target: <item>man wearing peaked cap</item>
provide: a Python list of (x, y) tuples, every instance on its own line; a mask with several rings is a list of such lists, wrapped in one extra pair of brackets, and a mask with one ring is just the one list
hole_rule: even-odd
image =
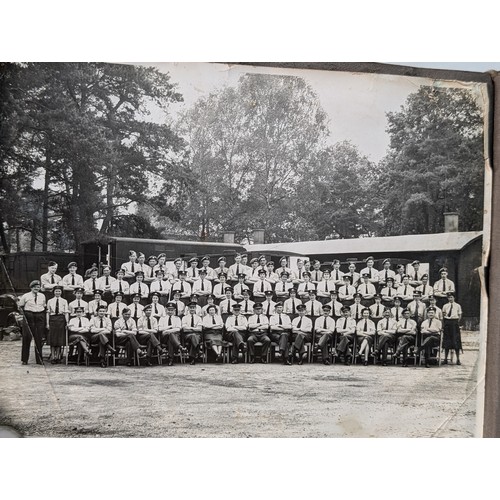
[(272, 287), (270, 283), (266, 280), (267, 272), (263, 269), (259, 269), (258, 276), (258, 281), (254, 284), (253, 289), (253, 298), (254, 302), (263, 302), (265, 298), (265, 291), (272, 291)]
[(201, 266), (200, 271), (203, 270), (206, 272), (206, 279), (211, 281), (211, 282), (217, 278), (217, 274), (214, 269), (210, 267), (210, 257), (208, 256), (204, 256), (201, 260), (202, 268)]
[(293, 363), (293, 358), (298, 354), (298, 364), (302, 365), (305, 352), (305, 344), (312, 342), (312, 337), (313, 325), (312, 320), (305, 315), (306, 311), (306, 307), (302, 304), (297, 307), (297, 309), (299, 316), (292, 320), (292, 346), (289, 361)]
[(328, 348), (330, 341), (333, 336), (336, 326), (335, 321), (331, 316), (331, 306), (327, 304), (322, 306), (322, 315), (315, 320), (314, 327), (316, 347), (321, 353), (322, 355), (323, 364), (328, 365), (330, 364), (329, 357)]
[(130, 286), (128, 282), (124, 280), (125, 272), (120, 268), (116, 273), (116, 280), (111, 283), (110, 290), (113, 295), (117, 291), (124, 292), (125, 298), (129, 297), (130, 293)]
[(390, 278), (394, 279), (395, 277), (395, 273), (391, 268), (391, 260), (386, 258), (383, 262), (383, 267), (379, 272), (378, 270), (379, 282), (381, 288), (386, 287), (388, 279)]
[(310, 272), (311, 277), (311, 281), (316, 285), (322, 280), (323, 274), (321, 270), (320, 271), (321, 264), (319, 260), (313, 260), (312, 263), (312, 269)]
[(228, 278), (229, 270), (226, 266), (226, 258), (222, 256), (223, 257), (219, 257), (217, 261), (218, 265), (214, 270), (216, 277), (214, 281), (215, 282), (219, 282), (220, 279), (220, 275), (223, 274), (225, 275), (226, 279)]
[(158, 339), (159, 335), (158, 330), (158, 317), (153, 315), (154, 310), (154, 306), (149, 304), (144, 307), (144, 314), (139, 319), (137, 323), (137, 339), (140, 344), (147, 346), (146, 366), (152, 366), (151, 357), (155, 349), (159, 357), (163, 354), (163, 350)]
[(434, 292), (433, 287), (429, 285), (429, 278), (428, 274), (424, 273), (423, 275), (422, 273), (421, 280), (422, 284), (416, 288), (422, 295), (422, 301), (427, 305), (429, 305), (429, 300), (431, 296), (433, 296)]
[(262, 303), (254, 303), (254, 314), (249, 317), (248, 324), (249, 336), (247, 340), (249, 352), (250, 363), (255, 363), (255, 343), (259, 342), (262, 344), (261, 351), (261, 363), (267, 363), (267, 354), (271, 341), (268, 335), (269, 327), (269, 319), (263, 312)]
[(181, 321), (181, 326), (187, 348), (189, 349), (190, 365), (195, 365), (197, 359), (200, 353), (199, 350), (201, 344), (202, 324), (202, 319), (198, 312), (197, 313), (199, 306), (197, 302), (193, 301), (188, 304), (188, 313), (184, 315)]
[(286, 256), (282, 256), (279, 261), (280, 265), (281, 266), (276, 269), (276, 274), (280, 277), (283, 272), (286, 272), (288, 275), (287, 281), (291, 282), (292, 280), (291, 279), (292, 271), (288, 264), (288, 259)]
[(416, 345), (417, 325), (415, 321), (410, 318), (410, 311), (407, 309), (403, 309), (403, 318), (400, 319), (397, 324), (397, 333), (399, 336), (397, 348), (393, 356), (394, 360), (397, 360), (401, 353), (403, 354), (403, 360), (402, 367), (408, 367), (407, 359), (409, 347)]
[(86, 317), (88, 314), (88, 303), (83, 300), (84, 288), (76, 288), (74, 291), (74, 300), (68, 304), (69, 309), (70, 313), (70, 317), (75, 317), (76, 313), (75, 311), (76, 307), (82, 307), (84, 310), (84, 316)]
[(316, 288), (315, 284), (310, 281), (310, 273), (306, 271), (305, 270), (302, 274), (303, 282), (298, 285), (297, 292), (298, 296), (304, 301), (309, 299), (309, 293), (311, 290), (315, 290)]
[(77, 269), (77, 262), (70, 262), (67, 266), (69, 273), (65, 275), (62, 279), (62, 284), (64, 288), (65, 294), (65, 298), (70, 301), (72, 296), (75, 288), (80, 287), (84, 287), (84, 283), (83, 276), (76, 273)]
[(394, 346), (396, 339), (397, 322), (392, 318), (390, 308), (384, 308), (383, 317), (377, 324), (378, 343), (376, 348), (374, 351), (374, 356), (377, 361), (379, 357), (382, 353), (382, 366), (387, 366), (387, 355), (389, 346)]
[(269, 336), (272, 342), (278, 344), (280, 354), (283, 364), (290, 366), (291, 362), (289, 359), (289, 339), (292, 329), (292, 324), (291, 319), (288, 315), (284, 313), (284, 306), (283, 302), (278, 301), (275, 305), (274, 313), (269, 320), (270, 329)]
[(237, 277), (237, 282), (234, 286), (233, 293), (234, 291), (233, 296), (235, 300), (243, 300), (243, 290), (249, 290), (249, 286), (245, 284), (246, 274), (244, 273), (240, 273)]
[[(433, 348), (439, 347), (440, 341), (440, 336), (442, 328), (442, 322), (435, 318), (435, 310), (432, 306), (427, 309), (428, 318), (423, 321), (421, 326), (422, 342), (420, 347), (416, 349), (416, 356), (418, 356), (423, 349), (425, 356), (425, 368), (430, 368), (429, 362), (431, 354)], [(456, 364), (460, 364), (459, 359)]]
[(365, 261), (367, 266), (360, 271), (362, 277), (364, 273), (369, 275), (369, 282), (375, 285), (378, 284), (379, 280), (379, 274), (377, 270), (373, 267), (374, 265), (374, 260), (373, 256), (369, 256)]
[(247, 270), (247, 266), (242, 265), (242, 258), (241, 254), (236, 254), (234, 258), (234, 264), (230, 265), (228, 269), (228, 277), (230, 281), (236, 282), (238, 279), (238, 275), (243, 274), (245, 275)]
[(293, 284), (290, 282), (289, 278), (290, 276), (288, 272), (285, 271), (281, 273), (280, 280), (276, 283), (275, 288), (275, 292), (277, 299), (284, 301), (290, 296), (288, 292), (290, 288), (293, 288)]
[(198, 265), (199, 261), (197, 257), (192, 257), (188, 262), (190, 267), (187, 269), (186, 273), (186, 279), (191, 285), (192, 286), (195, 281), (199, 279), (199, 272)]
[(144, 273), (141, 271), (135, 271), (135, 282), (130, 285), (130, 294), (141, 293), (141, 302), (144, 306), (149, 295), (149, 287), (144, 282)]
[(448, 279), (448, 273), (447, 268), (444, 267), (439, 270), (440, 279), (435, 282), (434, 287), (434, 296), (436, 297), (438, 306), (441, 307), (447, 302), (447, 292), (455, 292), (455, 286), (454, 282)]
[(232, 306), (232, 314), (228, 316), (225, 322), (225, 327), (226, 331), (225, 338), (232, 343), (232, 364), (237, 364), (240, 350), (244, 354), (247, 350), (246, 340), (248, 335), (248, 321), (246, 317), (241, 314), (241, 305), (235, 302)]

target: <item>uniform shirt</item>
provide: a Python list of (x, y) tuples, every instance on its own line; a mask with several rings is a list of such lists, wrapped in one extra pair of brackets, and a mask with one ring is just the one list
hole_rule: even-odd
[(356, 292), (356, 288), (352, 285), (348, 285), (348, 286), (345, 285), (340, 287), (338, 291), (338, 295), (341, 300), (351, 300)]
[(108, 305), (107, 314), (109, 317), (115, 319), (121, 317), (123, 309), (127, 308), (128, 306), (122, 302), (113, 302)]
[[(140, 334), (141, 333), (150, 333), (152, 329), (155, 334), (158, 330), (158, 321), (155, 317), (151, 316), (148, 318), (145, 315), (138, 319), (137, 324), (137, 328)], [(150, 327), (148, 327), (148, 319), (150, 323)]]
[(195, 280), (199, 279), (199, 269), (196, 267), (190, 267), (186, 270), (187, 276), (186, 274), (187, 278), (186, 279), (194, 282)]
[(238, 303), (236, 301), (232, 299), (228, 300), (226, 299), (221, 301), (219, 305), (220, 309), (220, 313), (229, 314), (231, 314), (232, 308), (233, 305)]
[(152, 303), (150, 304), (152, 312), (151, 316), (158, 318), (167, 314), (163, 305), (159, 303)]
[(323, 272), (320, 270), (314, 270), (314, 269), (310, 271), (311, 275), (311, 281), (315, 283), (317, 283), (321, 281), (323, 277)]
[(281, 273), (284, 272), (288, 273), (289, 277), (288, 279), (287, 277), (287, 282), (291, 282), (293, 276), (293, 272), (291, 268), (283, 267), (278, 267), (275, 271), (278, 276), (281, 276)]
[(53, 274), (49, 272), (47, 273), (42, 275), (40, 279), (41, 285), (41, 290), (44, 291), (51, 291), (54, 286), (62, 281), (62, 277), (54, 273)]
[(411, 285), (407, 285), (401, 284), (397, 289), (397, 295), (403, 299), (406, 300), (413, 300), (413, 297), (414, 289)]
[(321, 316), (322, 314), (322, 308), (323, 304), (320, 302), (316, 300), (310, 300), (306, 302), (305, 303), (306, 311), (306, 315), (311, 316)]
[(344, 274), (342, 271), (334, 269), (332, 269), (331, 272), (331, 277), (330, 279), (337, 285), (342, 285), (344, 282), (343, 278)]
[(54, 315), (56, 312), (56, 306), (57, 300), (59, 300), (58, 313), (59, 314), (68, 314), (69, 312), (69, 308), (67, 300), (61, 297), (58, 298), (54, 297), (47, 301), (47, 311), (50, 315)]
[(44, 295), (40, 292), (34, 293), (31, 291), (21, 296), (19, 303), (19, 306), (22, 307), (25, 311), (36, 312), (44, 312), (46, 304), (46, 299)]
[(420, 271), (415, 272), (413, 269), (411, 272), (407, 273), (410, 279), (410, 284), (415, 287), (421, 285), (422, 274), (427, 274)]
[(362, 311), (365, 307), (361, 304), (353, 304), (350, 306), (351, 312), (351, 317), (356, 320), (356, 323), (362, 316)]
[(102, 299), (99, 301), (93, 300), (88, 303), (88, 307), (89, 315), (96, 315), (97, 317), (97, 308), (102, 305), (103, 306), (108, 307), (108, 303), (102, 300)]
[(272, 271), (274, 272), (267, 271), (266, 278), (265, 278), (271, 285), (275, 285), (280, 279), (279, 275), (276, 272)]
[(183, 315), (186, 308), (185, 304), (181, 301), (180, 300), (178, 301), (174, 300), (172, 301), (176, 306), (176, 315), (181, 316)]
[(200, 268), (203, 269), (206, 271), (207, 275), (206, 274), (206, 279), (211, 280), (213, 280), (217, 278), (219, 276), (215, 273), (214, 269), (208, 266), (209, 267), (204, 267)]
[(308, 292), (311, 290), (316, 290), (316, 285), (313, 283), (309, 281), (310, 282), (303, 282), (299, 284), (297, 291), (297, 295), (300, 297), (308, 297)]
[[(203, 312), (201, 314), (202, 318), (208, 315), (208, 306), (209, 308), (210, 304), (206, 304), (208, 305), (203, 306), (201, 311)], [(216, 315), (220, 315), (220, 307), (216, 305), (212, 304), (210, 305), (216, 308)], [(248, 301), (249, 303), (252, 301)], [(248, 310), (252, 310), (251, 308)], [(253, 301), (252, 304), (253, 306)]]
[(410, 318), (410, 319), (401, 318), (397, 323), (397, 330), (399, 331), (402, 329), (411, 329), (411, 334), (415, 334), (417, 329), (417, 325), (415, 321), (414, 320)]
[(462, 314), (462, 309), (461, 307), (458, 303), (455, 302), (451, 303), (447, 303), (443, 305), (442, 310), (443, 318), (446, 319), (458, 319), (460, 318)]
[(165, 296), (169, 294), (172, 288), (170, 283), (166, 280), (156, 280), (156, 279), (150, 283), (150, 293), (155, 292), (161, 293), (160, 294), (160, 295)]
[(391, 313), (393, 317), (396, 321), (399, 321), (402, 317), (403, 319), (403, 310), (405, 310), (401, 307), (394, 307), (392, 308), (391, 309)]
[(253, 295), (256, 296), (263, 296), (264, 292), (268, 291), (272, 291), (272, 287), (270, 283), (267, 281), (263, 280), (259, 280), (254, 284), (253, 289)]
[(78, 307), (83, 307), (84, 309), (83, 313), (86, 315), (88, 314), (88, 303), (85, 301), (81, 299), (76, 299), (69, 303), (68, 308), (69, 308), (70, 316), (76, 316), (75, 308)]
[[(283, 313), (279, 314), (275, 313), (269, 319), (269, 324), (271, 328), (271, 331), (273, 331), (273, 326), (282, 326), (284, 329), (291, 330), (292, 326), (292, 323), (290, 318), (287, 314)], [(281, 324), (280, 322), (281, 319)]]
[(434, 294), (434, 288), (427, 284), (425, 285), (422, 284), (416, 288), (416, 290), (421, 292), (422, 294), (422, 299), (426, 299)]
[(141, 271), (144, 273), (144, 277), (151, 277), (151, 272), (152, 270), (150, 266), (144, 263), (143, 264), (137, 263), (135, 264), (136, 268), (136, 273), (137, 271)]
[(378, 272), (379, 282), (385, 286), (388, 278), (390, 277), (395, 278), (395, 273), (394, 271), (390, 269), (386, 270), (387, 269), (383, 269), (379, 271)]
[[(188, 313), (182, 317), (181, 324), (182, 329), (185, 331), (186, 328), (196, 328), (201, 327), (202, 327), (202, 319), (198, 313), (194, 314)], [(200, 328), (200, 332), (201, 332), (201, 328)]]
[(331, 307), (330, 316), (333, 316), (338, 317), (342, 315), (341, 308), (342, 310), (343, 304), (336, 300), (332, 300), (326, 304)]
[(181, 298), (189, 298), (192, 294), (192, 289), (191, 284), (184, 280), (180, 280), (175, 282), (172, 286), (171, 293), (175, 291), (180, 291), (181, 293)]
[(313, 324), (311, 319), (306, 316), (301, 317), (300, 315), (292, 320), (292, 329), (299, 329), (299, 323), (300, 325), (300, 330), (303, 332), (307, 333), (311, 333), (313, 328)]
[(247, 319), (244, 315), (240, 314), (238, 316), (234, 315), (230, 315), (226, 320), (225, 326), (227, 331), (228, 330), (236, 328), (235, 327), (240, 331), (244, 331), (248, 329), (248, 321)]
[(269, 325), (269, 321), (268, 317), (264, 314), (254, 314), (248, 318), (248, 328), (252, 334), (252, 328), (256, 328), (255, 333), (265, 333)]
[(100, 278), (90, 278), (84, 281), (84, 294), (87, 295), (94, 295), (96, 289), (99, 289), (98, 285), (99, 279)]
[(235, 263), (228, 267), (228, 279), (235, 280), (239, 279), (238, 278), (238, 274), (242, 273), (246, 274), (247, 270), (247, 267), (240, 263), (238, 264)]
[(383, 318), (378, 322), (377, 327), (377, 332), (380, 334), (393, 334), (396, 332), (397, 326), (397, 322), (392, 318)]
[(351, 334), (355, 333), (356, 329), (356, 323), (355, 319), (350, 317), (346, 318), (342, 317), (337, 319), (336, 324), (336, 329), (338, 333), (343, 334)]
[(94, 316), (89, 320), (90, 324), (90, 333), (99, 333), (110, 334), (112, 330), (112, 324), (110, 319), (106, 316), (102, 318), (102, 328), (101, 325), (101, 320), (98, 316)]
[(116, 293), (114, 292), (120, 291), (124, 293), (127, 297), (130, 293), (130, 287), (129, 283), (124, 280), (122, 280), (116, 279), (115, 281), (111, 282), (111, 286), (110, 287), (111, 293)]
[(422, 322), (421, 328), (421, 332), (428, 335), (429, 334), (437, 334), (439, 335), (442, 329), (442, 325), (441, 321), (435, 318), (431, 319), (433, 320), (427, 319)]
[(298, 298), (290, 298), (284, 301), (284, 313), (287, 314), (297, 314), (297, 306), (302, 305), (302, 301)]
[(212, 293), (212, 282), (206, 278), (202, 280), (201, 278), (199, 279), (193, 283), (192, 291), (197, 294), (200, 295), (207, 295), (211, 293)]
[(90, 331), (90, 322), (87, 318), (82, 316), (82, 317), (78, 318), (78, 317), (71, 318), (68, 324), (68, 330), (73, 333), (86, 333)]
[(82, 276), (78, 274), (75, 273), (74, 275), (70, 274), (65, 275), (62, 279), (62, 284), (66, 290), (73, 290), (76, 288), (83, 287), (84, 285), (84, 281)]
[(358, 335), (368, 335), (372, 336), (375, 335), (376, 331), (375, 323), (372, 320), (368, 319), (361, 319), (361, 320), (357, 322), (356, 329), (356, 331)]
[(353, 273), (350, 272), (343, 274), (351, 277), (351, 285), (355, 287), (359, 284), (361, 277), (359, 273), (355, 272)]
[(394, 281), (395, 279), (395, 287), (400, 286), (403, 280), (403, 276), (405, 275), (405, 273), (401, 274), (402, 273), (396, 273), (395, 276)]
[(149, 287), (143, 282), (136, 282), (131, 285), (130, 286), (129, 293), (131, 294), (140, 293), (142, 298), (148, 298), (149, 294)]
[(410, 312), (410, 317), (414, 319), (415, 319), (416, 315), (420, 321), (424, 319), (426, 312), (426, 305), (421, 301), (417, 303), (417, 301), (413, 300), (407, 304), (407, 308)]
[(375, 303), (369, 307), (371, 319), (378, 319), (383, 318), (383, 314), (385, 307), (383, 304), (379, 303), (380, 304)]
[(333, 280), (329, 279), (330, 280), (323, 280), (318, 283), (316, 287), (317, 295), (320, 297), (325, 297), (329, 298), (330, 296), (330, 292), (336, 288), (335, 283)]
[[(321, 316), (315, 319), (314, 328), (316, 332), (320, 329), (325, 329), (329, 330), (330, 334), (334, 332), (336, 327), (336, 323), (334, 319), (330, 316)], [(325, 320), (326, 318), (326, 322), (325, 324)]]
[(158, 271), (160, 270), (164, 272), (164, 278), (167, 279), (170, 274), (167, 265), (165, 264), (159, 265), (161, 264), (157, 264), (153, 267), (152, 271), (152, 275), (156, 277), (156, 271)]
[(225, 267), (223, 268), (217, 267), (213, 269), (217, 277), (215, 279), (216, 282), (219, 282), (219, 278), (218, 280), (220, 274), (223, 273), (226, 275), (226, 279), (228, 277), (229, 269)]
[(275, 310), (276, 302), (272, 301), (264, 300), (266, 301), (262, 302), (263, 310), (263, 314), (267, 315), (268, 317), (274, 314)]
[(227, 288), (231, 286), (226, 283), (222, 284), (223, 283), (218, 283), (214, 285), (213, 291), (213, 295), (215, 295), (217, 299), (224, 300), (226, 299), (225, 291), (226, 289)]
[(375, 286), (371, 283), (367, 283), (363, 282), (357, 286), (357, 292), (362, 294), (364, 296), (370, 295), (374, 295), (376, 294), (376, 290)]
[[(202, 324), (203, 328), (207, 329), (211, 329), (215, 326), (223, 326), (224, 324), (222, 318), (219, 314), (216, 314), (212, 316), (210, 314), (206, 314), (203, 318), (202, 320)], [(215, 322), (214, 324), (214, 320), (215, 318)]]
[(111, 286), (114, 281), (117, 279), (111, 276), (101, 276), (97, 281), (97, 288), (104, 291), (105, 292), (111, 292)]
[(380, 292), (382, 299), (388, 301), (393, 300), (393, 299), (397, 294), (397, 289), (393, 287), (389, 287), (385, 286), (387, 287), (382, 288)]
[(437, 296), (446, 296), (447, 291), (448, 292), (455, 292), (455, 287), (453, 281), (446, 279), (443, 282), (443, 279), (439, 279), (441, 280), (436, 281), (434, 285), (434, 294)]
[(144, 307), (139, 303), (134, 303), (134, 302), (128, 306), (131, 311), (131, 317), (136, 321), (143, 315), (143, 311)]
[(360, 276), (361, 276), (366, 273), (370, 275), (369, 279), (371, 283), (375, 283), (379, 281), (379, 274), (377, 270), (375, 268), (371, 267), (366, 267), (360, 271)]
[(120, 317), (114, 324), (114, 330), (116, 334), (121, 334), (125, 330), (129, 330), (135, 332), (137, 332), (137, 324), (133, 318), (129, 318), (126, 322), (123, 317)]
[(244, 283), (238, 283), (234, 286), (233, 291), (233, 296), (235, 299), (242, 300), (243, 298), (243, 290), (249, 290), (249, 287)]
[(182, 327), (182, 322), (180, 317), (175, 315), (170, 316), (168, 315), (160, 318), (158, 325), (158, 330), (161, 332), (172, 329), (180, 331)]
[(121, 265), (121, 269), (125, 271), (125, 273), (133, 276), (136, 272), (140, 270), (139, 265), (135, 262), (127, 261), (129, 262), (126, 262)]
[(253, 314), (253, 307), (255, 303), (253, 301), (249, 300), (244, 300), (240, 302), (241, 308), (241, 313), (245, 315), (249, 315)]
[(288, 289), (293, 288), (293, 283), (287, 281), (285, 282), (284, 282), (280, 280), (280, 281), (275, 284), (275, 292), (276, 296), (282, 298), (289, 297)]

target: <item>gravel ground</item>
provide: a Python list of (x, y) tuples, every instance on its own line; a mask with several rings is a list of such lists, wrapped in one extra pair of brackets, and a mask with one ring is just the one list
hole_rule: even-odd
[(477, 332), (463, 332), (464, 350), (461, 366), (451, 365), (426, 369), (422, 367), (381, 366), (305, 365), (284, 366), (277, 363), (270, 365), (182, 365), (139, 368), (118, 367), (104, 369), (94, 366), (35, 365), (33, 353), (28, 366), (20, 364), (20, 342), (0, 341), (0, 425), (14, 427), (21, 435), (33, 437), (473, 437), (475, 432), (477, 355)]

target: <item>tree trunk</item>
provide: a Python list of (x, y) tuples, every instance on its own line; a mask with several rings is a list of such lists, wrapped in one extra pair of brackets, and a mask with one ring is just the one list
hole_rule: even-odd
[(2, 246), (3, 247), (6, 254), (10, 253), (11, 249), (10, 246), (9, 241), (5, 232), (3, 222), (0, 222), (0, 238)]
[[(42, 205), (42, 251), (46, 252), (48, 249), (48, 223), (49, 201), (50, 168), (50, 152), (47, 144), (46, 151), (45, 171), (44, 186)], [(32, 246), (33, 244), (33, 236), (32, 238)]]

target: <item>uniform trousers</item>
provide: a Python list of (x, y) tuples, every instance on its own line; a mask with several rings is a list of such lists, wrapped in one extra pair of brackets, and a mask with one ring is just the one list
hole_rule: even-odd
[(399, 339), (398, 346), (395, 353), (396, 358), (401, 352), (403, 356), (403, 362), (406, 362), (409, 346), (415, 345), (416, 335), (412, 334), (403, 334)]
[(137, 340), (140, 345), (147, 345), (147, 356), (151, 356), (153, 350), (158, 347), (160, 343), (154, 333), (139, 333), (135, 336)]
[(332, 333), (323, 333), (317, 342), (318, 347), (320, 348), (322, 355), (322, 359), (324, 360), (328, 358), (328, 346), (333, 335)]
[(115, 344), (118, 346), (126, 346), (127, 352), (127, 356), (130, 362), (132, 358), (133, 353), (140, 349), (140, 345), (137, 339), (135, 334), (128, 333), (123, 335), (115, 335)]
[(273, 343), (278, 344), (279, 350), (286, 358), (288, 356), (289, 344), (289, 339), (291, 330), (285, 330), (281, 332), (272, 332), (268, 335)]
[(106, 347), (109, 343), (109, 339), (107, 335), (103, 333), (88, 333), (84, 336), (90, 344), (94, 345), (98, 344), (99, 348), (99, 357), (104, 357), (106, 353), (107, 347)]
[(431, 355), (432, 349), (439, 346), (440, 340), (440, 335), (430, 334), (429, 335), (425, 335), (422, 341), (421, 349), (424, 350), (424, 355), (426, 363), (429, 359)]
[(79, 356), (83, 353), (83, 349), (80, 343), (83, 342), (88, 345), (88, 341), (87, 340), (83, 335), (76, 333), (70, 333), (68, 339), (69, 347), (71, 347), (77, 345), (78, 355)]
[(45, 333), (46, 313), (44, 312), (39, 312), (23, 311), (27, 320), (23, 322), (22, 335), (22, 347), (21, 360), (27, 363), (29, 359), (31, 342), (34, 338), (35, 348), (35, 359), (37, 364), (43, 364), (42, 353), (42, 339)]
[[(181, 333), (179, 332), (170, 332), (168, 335), (167, 344), (168, 350), (168, 354), (171, 360), (172, 359), (173, 359), (175, 352), (177, 352), (181, 346)], [(162, 337), (162, 344), (163, 342), (163, 335)]]
[(294, 350), (299, 352), (300, 356), (301, 355), (305, 352), (305, 344), (307, 343), (311, 343), (312, 341), (312, 333), (308, 333), (300, 332), (298, 333), (292, 334), (292, 342), (293, 348)]
[(387, 361), (387, 357), (388, 347), (390, 346), (394, 346), (395, 342), (395, 335), (393, 334), (381, 334), (380, 336), (379, 334), (378, 342), (377, 351), (382, 353), (382, 362), (386, 362)]
[(355, 333), (345, 335), (341, 335), (340, 339), (337, 345), (337, 351), (341, 354), (345, 355), (349, 353), (349, 346), (353, 344), (355, 336)]
[(201, 335), (200, 333), (190, 332), (192, 333), (188, 333), (184, 334), (184, 336), (185, 342), (189, 349), (189, 354), (191, 358), (195, 358), (198, 354), (199, 350), (199, 346), (201, 342)]
[(255, 349), (255, 343), (259, 342), (262, 344), (261, 353), (261, 357), (266, 357), (271, 341), (267, 333), (260, 333), (254, 332), (249, 335), (247, 340), (249, 352), (250, 356), (253, 357)]
[(232, 343), (232, 354), (233, 358), (237, 358), (239, 350), (241, 345), (244, 344), (248, 336), (248, 331), (236, 331), (226, 332), (225, 336), (228, 341)]

